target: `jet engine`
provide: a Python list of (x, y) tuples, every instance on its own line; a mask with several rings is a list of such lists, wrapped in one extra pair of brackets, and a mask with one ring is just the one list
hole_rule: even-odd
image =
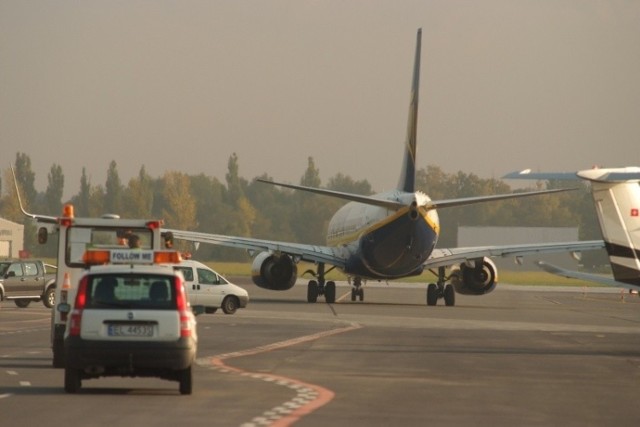
[(454, 287), (457, 293), (465, 295), (484, 295), (494, 290), (497, 284), (497, 266), (488, 258), (484, 257), (463, 263), (459, 266), (453, 267), (450, 278), (451, 283)]
[(254, 283), (259, 287), (271, 290), (288, 290), (295, 284), (297, 276), (297, 265), (288, 254), (275, 254), (271, 252), (260, 252), (254, 259), (252, 266), (252, 278)]

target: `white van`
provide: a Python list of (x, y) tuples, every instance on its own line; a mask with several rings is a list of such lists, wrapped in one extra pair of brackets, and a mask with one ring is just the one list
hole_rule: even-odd
[(183, 260), (177, 265), (173, 266), (175, 270), (181, 272), (184, 278), (184, 285), (188, 294), (190, 305), (196, 309), (203, 306), (205, 313), (215, 313), (219, 307), (226, 314), (234, 314), (238, 308), (245, 308), (249, 299), (248, 292), (244, 289), (236, 285), (231, 283), (207, 266), (197, 261), (191, 260)]

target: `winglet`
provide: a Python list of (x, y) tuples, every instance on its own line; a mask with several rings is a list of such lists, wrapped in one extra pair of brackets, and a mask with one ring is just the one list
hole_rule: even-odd
[(416, 46), (411, 93), (405, 145), (405, 154), (404, 161), (397, 189), (405, 192), (412, 193), (415, 191), (416, 152), (417, 120), (419, 93), (420, 67), (421, 39), (422, 29), (417, 30)]

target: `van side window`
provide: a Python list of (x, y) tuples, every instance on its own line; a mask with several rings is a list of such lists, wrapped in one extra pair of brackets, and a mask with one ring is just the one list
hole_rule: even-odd
[(177, 271), (181, 272), (183, 276), (185, 281), (187, 281), (192, 282), (194, 279), (193, 272), (191, 267), (174, 267), (175, 271)]
[(209, 270), (203, 269), (198, 268), (197, 271), (198, 276), (198, 280), (200, 284), (219, 284), (219, 280), (217, 275), (213, 272)]

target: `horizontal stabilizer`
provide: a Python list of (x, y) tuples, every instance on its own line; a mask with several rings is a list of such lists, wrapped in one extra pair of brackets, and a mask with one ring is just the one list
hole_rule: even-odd
[(636, 291), (640, 290), (640, 286), (633, 285), (617, 281), (609, 277), (593, 274), (569, 270), (541, 261), (537, 261), (537, 266), (543, 270), (549, 273), (563, 277), (593, 282), (608, 286), (623, 288)]
[(533, 172), (529, 169), (509, 173), (502, 177), (504, 179), (517, 179), (540, 180), (573, 180), (584, 179), (589, 181), (604, 182), (627, 182), (640, 181), (640, 168), (636, 167), (625, 167), (623, 168), (595, 168), (583, 170), (575, 172)]
[(572, 191), (576, 189), (570, 188), (568, 189), (558, 189), (537, 191), (520, 193), (513, 193), (496, 195), (486, 196), (481, 196), (453, 199), (432, 201), (427, 204), (427, 209), (443, 208), (467, 205), (478, 203), (511, 199), (525, 197), (548, 194), (567, 191)]
[(512, 172), (503, 176), (502, 179), (517, 179), (540, 180), (577, 180), (581, 179), (577, 176), (577, 172), (551, 172), (547, 173), (543, 172), (533, 172), (529, 169), (525, 169), (527, 170)]
[(256, 179), (257, 181), (274, 185), (313, 193), (342, 199), (361, 203), (370, 205), (383, 207), (396, 210), (406, 207), (404, 203), (374, 197), (342, 192), (298, 185), (281, 183), (262, 179)]

